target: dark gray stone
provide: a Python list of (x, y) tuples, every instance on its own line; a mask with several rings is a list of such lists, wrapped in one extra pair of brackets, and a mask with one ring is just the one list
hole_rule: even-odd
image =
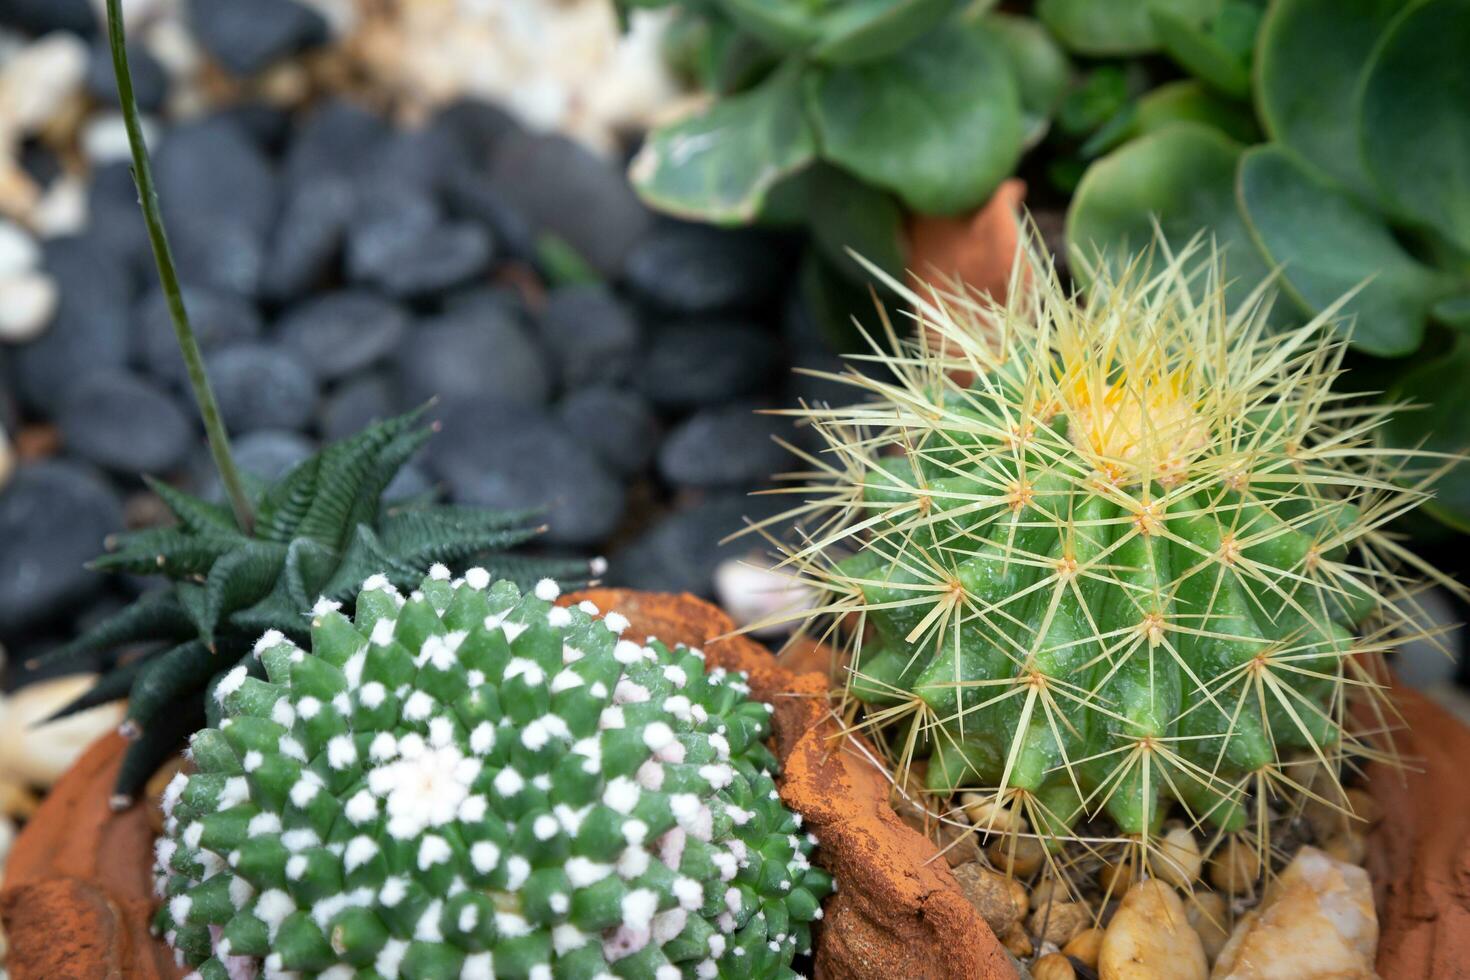
[(713, 495), (686, 509), (674, 512), (609, 557), (609, 585), (647, 590), (712, 596), (714, 571), (721, 561), (747, 553), (751, 546), (749, 539), (721, 544), (722, 540), (746, 527), (748, 521), (758, 521), (774, 515), (785, 505), (777, 498), (724, 493)]
[(791, 459), (788, 451), (773, 440), (778, 437), (787, 438), (793, 433), (789, 420), (756, 413), (757, 405), (738, 403), (699, 411), (674, 429), (663, 443), (658, 456), (659, 471), (666, 480), (675, 485), (696, 488), (753, 486), (787, 466)]
[(207, 372), (224, 420), (231, 433), (243, 433), (265, 429), (299, 430), (305, 428), (315, 414), (318, 392), (317, 379), (292, 351), (265, 344), (240, 344), (219, 350), (207, 357)]
[[(291, 431), (266, 429), (248, 433), (232, 441), (232, 448), (237, 466), (243, 473), (266, 483), (274, 482), (290, 469), (316, 452), (316, 445), (305, 436)], [(203, 450), (196, 457), (191, 467), (196, 493), (217, 503), (225, 500), (223, 488), (209, 453)]]
[(0, 494), (0, 638), (13, 638), (17, 633), (54, 616), (73, 613), (106, 582), (103, 576), (88, 571), (84, 565), (102, 553), (104, 537), (123, 528), (122, 505), (115, 492), (91, 469), (74, 461), (50, 460), (24, 464)]
[(361, 290), (345, 290), (319, 295), (289, 310), (276, 325), (280, 341), (299, 354), (304, 364), (323, 380), (334, 380), (360, 371), (384, 360), (400, 346), (409, 328), (409, 314), (398, 304), (374, 293)]
[(540, 319), (541, 335), (553, 363), (558, 368), (564, 387), (570, 390), (584, 385), (621, 382), (631, 374), (640, 345), (639, 324), (622, 302), (603, 285), (592, 284), (558, 288), (549, 294)]
[(329, 34), (327, 23), (320, 13), (294, 0), (251, 0), (247, 3), (236, 0), (189, 0), (189, 20), (195, 36), (203, 47), (230, 72), (239, 76), (253, 75), (286, 57), (326, 42)]
[(544, 539), (547, 543), (586, 546), (602, 541), (617, 527), (624, 505), (623, 488), (610, 471), (580, 442), (540, 410), (483, 397), (447, 400), (438, 413), (444, 429), (427, 444), (427, 465), (444, 480), (453, 499), (458, 503), (506, 509), (543, 508), (549, 529)]
[(88, 0), (0, 0), (0, 23), (27, 33), (39, 35), (59, 29), (86, 36), (96, 31), (100, 26), (92, 3)]
[(129, 163), (120, 161), (96, 167), (92, 170), (88, 187), (87, 237), (129, 275), (131, 283), (152, 282), (156, 274), (150, 245)]
[(276, 157), (285, 145), (292, 128), (292, 112), (286, 108), (257, 101), (247, 101), (230, 105), (216, 111), (216, 115), (229, 121), (269, 156)]
[(627, 254), (623, 267), (623, 280), (636, 295), (651, 306), (676, 314), (692, 315), (763, 308), (785, 287), (792, 264), (785, 243), (766, 233), (750, 230), (725, 230), (708, 226), (664, 221), (638, 240)]
[(646, 400), (634, 392), (601, 386), (572, 389), (556, 410), (565, 428), (591, 449), (613, 470), (626, 478), (635, 476), (645, 471), (658, 447), (659, 424)]
[(734, 321), (668, 324), (656, 331), (634, 379), (639, 388), (656, 405), (664, 409), (686, 409), (691, 407), (719, 404), (760, 391), (771, 382), (778, 366), (778, 352), (772, 337), (753, 324)]
[[(162, 105), (167, 94), (168, 77), (163, 67), (144, 46), (135, 42), (127, 45), (129, 69), (133, 84), (133, 91), (139, 110), (146, 113), (156, 112)], [(118, 109), (118, 91), (110, 47), (105, 39), (98, 39), (91, 44), (85, 85), (89, 93), (111, 109)]]
[(650, 228), (651, 214), (637, 197), (620, 169), (565, 136), (519, 132), (507, 135), (494, 155), (491, 180), (514, 200), (538, 234), (552, 234), (561, 238), (603, 275), (612, 278), (620, 272), (628, 249)]
[(260, 284), (260, 294), (275, 302), (287, 302), (303, 296), (327, 277), (339, 259), (357, 198), (351, 181), (338, 175), (324, 175), (301, 180), (291, 188), (280, 216), (270, 237)]
[(185, 462), (195, 442), (195, 426), (181, 404), (161, 387), (136, 374), (122, 369), (91, 373), (71, 389), (61, 407), (58, 421), (64, 446), (68, 453), (105, 468), (125, 474), (168, 472)]
[(89, 237), (66, 237), (45, 242), (43, 250), (44, 265), (57, 284), (60, 302), (51, 326), (33, 342), (16, 349), (14, 369), (18, 393), (23, 403), (42, 416), (54, 416), (71, 387), (92, 371), (123, 367), (128, 360), (130, 344), (129, 311), (134, 287), (127, 269), (105, 246)]
[(450, 213), (455, 217), (480, 223), (491, 231), (498, 246), (511, 256), (529, 262), (536, 260), (536, 230), (531, 220), (518, 204), (514, 193), (498, 186), (484, 173), (478, 170), (462, 168), (451, 173), (444, 181), (443, 196)]
[(420, 228), (408, 226), (395, 228), (386, 236), (382, 225), (377, 229), (378, 235), (371, 253), (361, 245), (363, 238), (350, 239), (349, 271), (354, 281), (374, 285), (393, 296), (407, 299), (430, 296), (461, 285), (487, 273), (493, 257), (493, 241), (484, 226), (467, 222), (446, 222)]
[(433, 480), (422, 468), (410, 462), (398, 471), (383, 492), (383, 500), (388, 501), (399, 501), (427, 494), (436, 490)]
[(448, 104), (437, 112), (430, 123), (432, 129), (449, 134), (460, 144), (470, 168), (481, 168), (487, 165), (496, 150), (506, 137), (523, 130), (514, 116), (500, 106), (470, 97), (462, 97)]
[(393, 384), (386, 378), (376, 374), (368, 374), (349, 380), (326, 397), (323, 401), (320, 414), (320, 427), (323, 438), (328, 441), (336, 441), (358, 433), (374, 422), (386, 419), (397, 413), (398, 401)]
[(285, 172), (288, 179), (297, 182), (328, 175), (355, 177), (374, 159), (379, 149), (391, 136), (392, 128), (384, 118), (350, 102), (332, 99), (319, 105), (299, 123), (286, 154)]
[(454, 171), (471, 165), (469, 152), (453, 132), (440, 127), (423, 126), (395, 131), (378, 146), (364, 167), (364, 178), (377, 183), (407, 185), (437, 193), (447, 176)]
[(419, 326), (401, 349), (396, 361), (400, 393), (404, 404), (418, 405), (436, 396), (447, 399), (483, 395), (507, 402), (531, 405), (542, 404), (550, 397), (551, 379), (534, 341), (517, 321), (509, 317), (457, 314), (430, 319)]
[[(206, 288), (185, 286), (183, 295), (186, 312), (200, 348), (206, 354), (233, 345), (258, 339), (263, 330), (261, 318), (253, 305), (233, 294)], [(134, 312), (134, 321), (137, 338), (137, 361), (150, 374), (181, 388), (187, 384), (187, 372), (179, 350), (166, 299), (160, 287), (155, 287), (140, 300)]]

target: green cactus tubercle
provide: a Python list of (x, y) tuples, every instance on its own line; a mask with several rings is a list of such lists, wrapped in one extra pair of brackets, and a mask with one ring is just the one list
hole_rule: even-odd
[(876, 347), (891, 376), (841, 375), (871, 397), (853, 406), (801, 410), (827, 440), (802, 516), (814, 530), (789, 558), (827, 598), (816, 611), (848, 636), (849, 689), (899, 764), (925, 763), (923, 781), (936, 794), (972, 789), (1024, 804), (1035, 831), (1050, 842), (1068, 836), (1077, 820), (1106, 815), (1121, 833), (1148, 839), (1174, 805), (1197, 823), (1228, 833), (1248, 828), (1268, 794), (1303, 799), (1301, 766), (1319, 761), (1335, 774), (1346, 757), (1371, 751), (1348, 706), (1355, 695), (1371, 727), (1388, 725), (1376, 661), (1392, 636), (1416, 632), (1412, 581), (1398, 565), (1425, 566), (1381, 531), (1383, 523), (1428, 497), (1411, 453), (1380, 451), (1372, 436), (1389, 409), (1351, 403), (1329, 390), (1344, 350), (1321, 319), (1285, 333), (1268, 329), (1264, 288), (1236, 312), (1226, 312), (1220, 267), (1194, 249), (1171, 257), (1162, 272), (1145, 279), (1138, 266), (1117, 276), (1100, 267), (1087, 300), (1066, 293), (1048, 262), (1028, 248), (1008, 304), (944, 293), (908, 294), (924, 326), (920, 340)]
[(252, 487), (257, 520), (249, 535), (239, 529), (228, 508), (191, 496), (158, 481), (151, 484), (177, 520), (174, 525), (118, 534), (91, 567), (103, 572), (164, 576), (170, 583), (39, 659), (53, 671), (89, 665), (97, 654), (139, 645), (141, 652), (121, 661), (61, 715), (125, 697), (129, 698), (124, 732), (134, 740), (117, 782), (117, 805), (126, 805), (164, 759), (206, 720), (205, 686), (238, 663), (260, 671), (250, 649), (261, 634), (272, 629), (305, 643), (311, 609), (319, 596), (350, 604), (364, 578), (379, 572), (398, 588), (413, 588), (429, 564), (479, 562), (499, 576), (529, 585), (545, 576), (579, 584), (598, 574), (603, 562), (529, 557), (506, 552), (538, 535), (533, 512), (492, 511), (415, 499), (389, 502), (383, 496), (394, 477), (433, 433), (414, 413), (374, 424), (357, 435), (324, 448), (269, 485)]
[(158, 930), (206, 980), (226, 977), (240, 958), (269, 975), (344, 978), (790, 977), (793, 955), (810, 951), (810, 929), (832, 880), (807, 860), (815, 842), (775, 793), (769, 749), (770, 707), (749, 699), (744, 677), (707, 664), (700, 651), (626, 639), (627, 619), (591, 605), (558, 606), (556, 584), (544, 579), (528, 595), (476, 568), (457, 581), (440, 565), (406, 598), (381, 574), (364, 582), (351, 619), (325, 598), (315, 608), (308, 651), (275, 632), (255, 645), (264, 680), (237, 666), (211, 692), (221, 720), (190, 739), (193, 772), (176, 776), (164, 795), (166, 826), (157, 850)]

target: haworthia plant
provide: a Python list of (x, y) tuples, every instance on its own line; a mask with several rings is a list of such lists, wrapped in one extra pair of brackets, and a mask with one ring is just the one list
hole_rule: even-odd
[[(1347, 758), (1374, 751), (1369, 732), (1387, 723), (1375, 658), (1397, 634), (1419, 635), (1413, 596), (1422, 563), (1382, 530), (1385, 522), (1431, 498), (1424, 484), (1442, 462), (1425, 454), (1380, 452), (1372, 441), (1389, 408), (1345, 404), (1329, 391), (1345, 349), (1327, 314), (1293, 331), (1268, 328), (1264, 287), (1228, 307), (1219, 254), (1195, 246), (1117, 271), (1101, 265), (1084, 302), (1062, 287), (1051, 264), (1028, 245), (1007, 306), (976, 297), (905, 294), (927, 328), (916, 340), (873, 345), (890, 376), (840, 375), (871, 399), (849, 407), (802, 410), (826, 441), (798, 516), (809, 534), (787, 559), (826, 598), (810, 616), (847, 639), (847, 691), (898, 767), (913, 767), (931, 792), (983, 791), (1021, 809), (1042, 839), (1055, 844), (1091, 818), (1147, 846), (1170, 810), (1221, 834), (1265, 829), (1276, 799), (1300, 807), (1309, 765), (1338, 773)], [(1342, 808), (1346, 799), (1323, 781), (1312, 797)]]
[(313, 607), (308, 650), (275, 631), (260, 636), (249, 659), (220, 680), (211, 696), (220, 720), (189, 741), (195, 772), (177, 775), (163, 796), (167, 827), (157, 847), (158, 929), (205, 980), (241, 975), (392, 978), (793, 977), (792, 957), (806, 953), (832, 879), (808, 860), (816, 842), (781, 803), (772, 780), (776, 762), (765, 746), (771, 708), (750, 699), (744, 677), (707, 664), (701, 651), (628, 638), (629, 621), (591, 605), (557, 606), (558, 586), (544, 579), (528, 594), (476, 567), (457, 580), (437, 565), (407, 597), (383, 574), (364, 580), (351, 618), (325, 597)]
[(538, 535), (533, 513), (491, 511), (413, 500), (386, 502), (383, 495), (393, 478), (432, 433), (414, 414), (377, 423), (357, 436), (329, 446), (251, 495), (256, 520), (250, 535), (240, 531), (229, 510), (157, 481), (150, 484), (176, 518), (176, 525), (117, 534), (93, 568), (113, 573), (164, 576), (170, 583), (41, 658), (37, 663), (55, 671), (89, 663), (99, 654), (140, 645), (142, 650), (101, 676), (93, 688), (62, 711), (62, 715), (123, 697), (129, 698), (124, 732), (134, 740), (118, 781), (119, 804), (125, 804), (159, 764), (204, 717), (206, 686), (242, 661), (257, 670), (249, 652), (257, 636), (270, 629), (304, 642), (309, 632), (309, 612), (320, 596), (350, 605), (363, 578), (379, 571), (405, 589), (418, 581), (427, 564), (482, 562), (501, 577), (528, 583), (550, 575), (581, 583), (596, 575), (602, 562), (535, 559), (508, 552)]

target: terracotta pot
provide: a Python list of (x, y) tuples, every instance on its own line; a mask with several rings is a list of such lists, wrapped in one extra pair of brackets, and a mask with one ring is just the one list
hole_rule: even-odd
[[(975, 909), (962, 895), (947, 863), (924, 837), (902, 823), (887, 803), (888, 783), (854, 744), (834, 742), (835, 727), (828, 719), (825, 674), (793, 672), (748, 638), (714, 640), (735, 628), (722, 611), (696, 598), (612, 590), (597, 590), (567, 597), (567, 602), (586, 598), (628, 616), (633, 634), (701, 646), (712, 663), (748, 672), (754, 696), (774, 704), (774, 743), (783, 764), (780, 793), (822, 841), (818, 860), (836, 875), (839, 891), (827, 902), (816, 954), (817, 974), (833, 979), (905, 977), (941, 980), (999, 980), (1016, 976), (1011, 962)], [(56, 786), (15, 843), (0, 900), (0, 913), (10, 940), (9, 971), (14, 980), (121, 977), (131, 980), (169, 980), (182, 975), (165, 946), (147, 932), (154, 901), (151, 890), (152, 834), (144, 806), (114, 815), (107, 803), (126, 743), (115, 735), (99, 740)]]

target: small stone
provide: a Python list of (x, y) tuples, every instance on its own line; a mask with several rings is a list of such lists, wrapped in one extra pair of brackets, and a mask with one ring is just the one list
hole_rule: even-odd
[(115, 729), (122, 719), (126, 706), (120, 702), (104, 704), (57, 721), (42, 723), (49, 716), (91, 688), (98, 678), (96, 674), (74, 674), (31, 683), (0, 700), (0, 778), (17, 781), (43, 789), (51, 787), (92, 742)]
[(1066, 956), (1059, 953), (1051, 953), (1041, 957), (1032, 967), (1031, 972), (1032, 980), (1074, 980), (1076, 973), (1070, 961)]
[[(803, 615), (816, 601), (816, 593), (798, 577), (787, 570), (772, 568), (768, 562), (758, 557), (750, 556), (742, 560), (733, 559), (722, 562), (715, 571), (715, 591), (720, 607), (728, 613), (737, 626), (748, 630), (754, 636), (779, 635), (790, 631), (792, 619)], [(973, 845), (975, 835), (967, 833)]]
[(4, 427), (0, 425), (0, 491), (2, 491), (9, 482), (15, 471), (16, 463), (16, 456), (8, 435)]
[(0, 279), (34, 270), (41, 261), (41, 249), (32, 236), (18, 224), (10, 220), (0, 219)]
[(44, 417), (54, 417), (69, 388), (92, 370), (124, 366), (129, 359), (130, 335), (128, 310), (132, 295), (132, 281), (127, 269), (91, 238), (71, 237), (48, 240), (43, 247), (45, 269), (56, 284), (59, 300), (51, 325), (33, 341), (16, 350), (14, 376), (22, 402)]
[(1383, 816), (1381, 806), (1375, 798), (1365, 790), (1356, 787), (1347, 789), (1346, 794), (1349, 810), (1359, 823), (1353, 824), (1360, 829), (1371, 828), (1379, 823)]
[(558, 417), (569, 432), (590, 448), (610, 469), (625, 477), (637, 476), (646, 470), (659, 444), (659, 424), (645, 400), (636, 393), (600, 385), (572, 390), (557, 408)]
[(444, 179), (443, 194), (449, 213), (455, 217), (480, 223), (491, 231), (500, 251), (528, 263), (537, 260), (537, 231), (530, 218), (521, 207), (513, 190), (499, 186), (486, 174), (466, 168), (458, 168)]
[(327, 174), (302, 180), (292, 188), (270, 238), (270, 245), (261, 275), (261, 293), (276, 302), (290, 301), (303, 295), (329, 275), (340, 255), (357, 198), (351, 182), (344, 177)]
[(226, 69), (238, 76), (254, 75), (284, 58), (328, 41), (327, 21), (317, 11), (294, 0), (253, 0), (247, 5), (234, 0), (189, 0), (190, 23), (198, 40)]
[(983, 833), (1008, 834), (1023, 834), (1029, 832), (1029, 825), (1024, 815), (1012, 807), (998, 802), (994, 795), (975, 792), (964, 792), (959, 795), (960, 806), (971, 823)]
[(951, 868), (980, 861), (982, 857), (976, 834), (968, 828), (949, 821), (934, 821), (929, 828), (930, 834)]
[(566, 389), (574, 390), (583, 385), (623, 381), (629, 376), (636, 362), (640, 344), (640, 327), (623, 303), (603, 284), (586, 284), (559, 288), (550, 292), (540, 318), (541, 335)]
[(781, 418), (757, 414), (754, 404), (736, 404), (699, 411), (672, 431), (659, 451), (658, 462), (660, 474), (674, 485), (693, 487), (748, 486), (761, 482), (788, 464), (790, 458), (788, 450), (775, 441), (790, 430), (790, 423)]
[(490, 179), (510, 194), (539, 234), (553, 234), (566, 242), (598, 272), (610, 278), (618, 274), (633, 243), (640, 239), (649, 226), (652, 218), (619, 169), (565, 136), (517, 131), (505, 137), (494, 156)]
[(122, 504), (115, 493), (93, 470), (74, 461), (49, 460), (22, 465), (0, 495), (0, 635), (11, 636), (56, 614), (74, 609), (104, 586), (105, 578), (83, 567), (102, 552), (104, 537), (123, 528)]
[(206, 361), (207, 372), (224, 420), (231, 434), (274, 428), (293, 430), (303, 429), (315, 413), (318, 391), (317, 382), (311, 371), (286, 349), (263, 344), (241, 344), (228, 347), (211, 354)]
[(448, 133), (460, 144), (471, 167), (481, 167), (487, 165), (496, 150), (507, 137), (523, 130), (514, 116), (499, 105), (471, 97), (461, 97), (437, 110), (430, 127)]
[(1196, 890), (1191, 894), (1187, 913), (1189, 922), (1199, 936), (1209, 962), (1214, 963), (1230, 935), (1228, 924), (1231, 918), (1227, 904), (1220, 894), (1212, 891)]
[(370, 259), (361, 251), (353, 251), (349, 240), (349, 273), (354, 280), (376, 285), (392, 296), (406, 298), (429, 296), (458, 286), (484, 274), (489, 268), (493, 255), (493, 243), (489, 233), (483, 226), (467, 222), (444, 222), (421, 228), (406, 227), (380, 250), (374, 251)]
[(67, 108), (74, 96), (81, 92), (87, 71), (88, 54), (86, 44), (77, 36), (65, 31), (54, 31), (27, 45), (7, 60), (0, 70), (0, 127), (9, 132), (30, 135), (42, 129)]
[(1102, 928), (1090, 927), (1081, 931), (1063, 946), (1062, 953), (1077, 960), (1089, 969), (1095, 970), (1097, 966), (1104, 933)]
[(1322, 846), (1322, 850), (1334, 859), (1348, 864), (1361, 865), (1366, 857), (1367, 843), (1365, 836), (1361, 833), (1348, 829), (1328, 839)]
[(1124, 894), (1137, 878), (1136, 867), (1136, 843), (1130, 843), (1120, 857), (1112, 861), (1106, 861), (1098, 868), (1098, 883), (1105, 895), (1116, 898)]
[(1167, 830), (1157, 844), (1157, 853), (1150, 855), (1150, 866), (1154, 874), (1178, 888), (1188, 890), (1199, 878), (1203, 864), (1198, 845), (1193, 834), (1187, 827), (1177, 826)]
[(90, 35), (98, 29), (100, 22), (89, 0), (7, 0), (0, 4), (0, 23), (32, 35), (39, 35), (51, 31), (67, 31), (80, 36)]
[(1204, 951), (1198, 935), (1188, 922), (1184, 905), (1175, 891), (1162, 881), (1149, 879), (1131, 886), (1106, 929), (1099, 952), (1098, 973), (1105, 980), (1205, 980), (1208, 970)]
[(1209, 876), (1212, 885), (1230, 894), (1239, 895), (1251, 893), (1261, 873), (1260, 855), (1248, 843), (1236, 836), (1231, 836), (1222, 842), (1209, 861)]
[(1006, 932), (998, 936), (1003, 946), (1015, 957), (1023, 960), (1029, 958), (1034, 951), (1034, 946), (1022, 923), (1016, 922)]
[(65, 174), (52, 181), (36, 204), (30, 215), (31, 225), (41, 239), (48, 239), (84, 233), (87, 221), (87, 189), (81, 175)]
[(1043, 845), (1032, 837), (1006, 836), (993, 841), (986, 849), (986, 854), (992, 865), (1009, 875), (1021, 878), (1028, 878), (1038, 870), (1045, 860), (1046, 853)]
[(167, 130), (154, 155), (154, 170), (162, 203), (172, 232), (175, 219), (188, 219), (239, 222), (256, 234), (264, 237), (275, 219), (280, 196), (279, 183), (270, 160), (237, 122), (227, 117), (213, 116), (176, 124)]
[(305, 365), (325, 382), (355, 374), (385, 360), (400, 346), (409, 330), (410, 314), (395, 302), (366, 290), (345, 290), (317, 296), (288, 311), (276, 325), (282, 343), (299, 354)]
[(309, 112), (300, 123), (290, 143), (285, 166), (286, 178), (295, 184), (324, 176), (354, 177), (374, 158), (378, 150), (392, 135), (392, 127), (384, 118), (349, 101), (339, 99), (325, 101)]
[(460, 140), (446, 129), (428, 125), (404, 129), (397, 129), (375, 149), (373, 157), (364, 165), (363, 178), (382, 185), (412, 186), (437, 195), (451, 174), (472, 165), (469, 154)]
[[(183, 290), (184, 305), (201, 351), (208, 354), (232, 345), (258, 340), (263, 331), (261, 318), (253, 305), (234, 294), (204, 287), (185, 286)], [(187, 385), (187, 371), (178, 344), (165, 296), (160, 288), (154, 288), (143, 297), (136, 306), (134, 318), (138, 339), (139, 361), (149, 373), (182, 389)]]
[(623, 273), (630, 290), (650, 305), (674, 314), (693, 315), (764, 307), (785, 286), (792, 263), (781, 243), (761, 231), (716, 229), (710, 226), (666, 221), (658, 225), (634, 245), (626, 257)]
[(1029, 919), (1029, 932), (1043, 942), (1059, 947), (1063, 946), (1078, 935), (1092, 923), (1092, 913), (1085, 903), (1068, 901), (1052, 901), (1034, 908)]
[(187, 459), (195, 438), (194, 424), (176, 400), (141, 376), (122, 370), (91, 372), (69, 392), (58, 419), (65, 447), (70, 453), (108, 469), (127, 474), (138, 473), (158, 474), (174, 469)]
[(776, 354), (771, 338), (752, 323), (721, 322), (669, 325), (655, 331), (639, 366), (635, 381), (641, 391), (659, 408), (682, 410), (705, 405), (719, 405), (739, 397), (756, 393), (767, 385), (776, 371)]
[(1028, 902), (1024, 887), (1015, 879), (996, 872), (977, 862), (970, 862), (951, 869), (965, 897), (976, 909), (997, 936), (1003, 935), (1027, 914)]
[[(444, 428), (427, 446), (428, 465), (445, 481), (455, 502), (502, 509), (543, 508), (548, 531), (544, 539), (550, 543), (585, 546), (602, 541), (616, 528), (623, 511), (624, 493), (621, 484), (588, 449), (537, 408), (483, 397), (445, 399), (439, 414)], [(482, 391), (498, 392), (492, 383)]]
[(37, 337), (52, 320), (58, 305), (58, 293), (54, 281), (43, 272), (16, 272), (0, 280), (0, 341), (11, 343), (25, 343)]
[[(314, 443), (305, 436), (290, 431), (264, 429), (248, 433), (231, 442), (238, 469), (268, 483), (275, 481), (294, 466), (312, 455), (316, 450)], [(209, 452), (201, 452), (191, 469), (194, 474), (193, 481), (200, 495), (215, 502), (223, 502), (226, 497)]]
[[(120, 112), (100, 112), (91, 116), (83, 126), (79, 139), (83, 154), (89, 164), (95, 167), (118, 163), (128, 163), (131, 158), (131, 148), (125, 122)], [(145, 145), (151, 148), (157, 146), (157, 126), (147, 117), (139, 119)]]
[[(11, 780), (2, 780), (0, 784), (0, 812), (15, 820), (28, 820), (40, 806), (40, 796), (26, 784)], [(0, 956), (4, 951), (3, 936), (0, 936)]]
[[(154, 113), (162, 107), (168, 91), (168, 77), (162, 65), (142, 43), (130, 42), (127, 46), (128, 65), (132, 81), (134, 98), (140, 111), (144, 113)], [(107, 108), (117, 108), (119, 99), (110, 45), (100, 37), (90, 45), (85, 81), (87, 91)]]
[(385, 378), (376, 374), (368, 374), (348, 380), (323, 400), (320, 416), (320, 426), (323, 438), (328, 441), (336, 441), (358, 433), (374, 422), (389, 418), (397, 412), (397, 400), (392, 384)]
[(746, 528), (746, 520), (757, 521), (772, 516), (784, 508), (779, 499), (771, 496), (759, 497), (730, 492), (711, 494), (692, 506), (669, 514), (610, 556), (610, 585), (666, 592), (687, 592), (710, 597), (714, 573), (721, 561), (740, 555), (751, 546), (747, 540), (725, 541), (727, 537)]
[(1378, 938), (1378, 925), (1371, 883), (1365, 870), (1335, 859), (1315, 848), (1304, 847), (1275, 881), (1265, 901), (1243, 917), (1219, 955), (1212, 976), (1221, 980), (1303, 980), (1307, 978), (1373, 978)]
[(543, 404), (550, 396), (551, 383), (539, 350), (523, 327), (510, 316), (493, 317), (462, 315), (446, 315), (424, 323), (415, 330), (412, 342), (404, 344), (396, 363), (401, 398), (406, 405), (419, 405), (435, 397), (446, 399), (489, 395), (503, 402), (530, 405)]

